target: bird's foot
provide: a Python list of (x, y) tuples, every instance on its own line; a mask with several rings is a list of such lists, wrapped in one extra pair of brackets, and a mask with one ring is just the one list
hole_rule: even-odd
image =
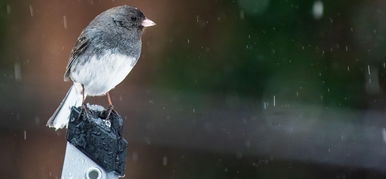
[(88, 109), (86, 104), (82, 104), (80, 113), (79, 114), (78, 119), (81, 117), (82, 113), (86, 113), (85, 114), (88, 119)]
[(113, 109), (114, 109), (114, 106), (113, 105), (109, 105), (108, 110), (107, 117), (104, 119), (109, 120), (111, 114)]

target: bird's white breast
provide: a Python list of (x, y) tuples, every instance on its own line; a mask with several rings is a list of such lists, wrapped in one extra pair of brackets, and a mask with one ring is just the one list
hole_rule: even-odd
[(134, 66), (137, 60), (136, 58), (117, 53), (113, 53), (110, 51), (106, 51), (105, 55), (97, 57), (96, 55), (90, 58), (86, 63), (77, 65), (70, 75), (73, 80), (84, 85), (86, 94), (92, 96), (96, 96), (103, 95), (109, 91), (124, 80)]

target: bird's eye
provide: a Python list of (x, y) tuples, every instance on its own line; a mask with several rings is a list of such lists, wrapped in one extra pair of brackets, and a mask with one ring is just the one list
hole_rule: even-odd
[(132, 22), (133, 21), (136, 21), (138, 19), (135, 17), (131, 17)]

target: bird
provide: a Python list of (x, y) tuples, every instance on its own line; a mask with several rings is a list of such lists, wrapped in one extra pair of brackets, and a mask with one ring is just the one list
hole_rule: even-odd
[(141, 38), (145, 27), (155, 26), (155, 22), (147, 18), (138, 8), (126, 5), (122, 5), (108, 9), (95, 17), (83, 30), (77, 40), (71, 52), (67, 66), (64, 75), (64, 81), (72, 80), (73, 84), (69, 89), (59, 106), (47, 122), (47, 126), (56, 130), (67, 127), (72, 107), (86, 106), (84, 103), (87, 96), (101, 96), (106, 95), (109, 105), (109, 109), (113, 107), (109, 92), (123, 81), (136, 64), (140, 57), (142, 42)]

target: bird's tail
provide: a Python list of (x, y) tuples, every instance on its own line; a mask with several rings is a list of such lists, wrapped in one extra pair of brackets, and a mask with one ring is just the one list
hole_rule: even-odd
[(77, 106), (75, 107), (81, 106), (82, 102), (82, 95), (81, 91), (77, 87), (75, 83), (68, 91), (66, 95), (62, 101), (59, 106), (50, 118), (47, 123), (47, 126), (51, 128), (60, 129), (67, 126), (69, 119), (71, 111), (71, 106)]

